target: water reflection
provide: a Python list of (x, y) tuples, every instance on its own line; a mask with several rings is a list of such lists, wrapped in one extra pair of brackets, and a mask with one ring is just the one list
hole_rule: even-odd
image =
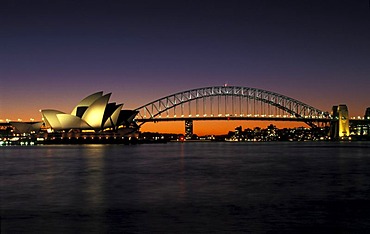
[(184, 144), (180, 144), (179, 149), (179, 169), (178, 188), (178, 197), (179, 201), (184, 201), (187, 195), (187, 186), (185, 178), (185, 153)]
[[(104, 206), (104, 181), (105, 183), (104, 174), (104, 167), (106, 152), (106, 147), (99, 146), (92, 148), (84, 148), (81, 152), (81, 156), (85, 161), (86, 165), (84, 167), (83, 175), (86, 179), (86, 182), (84, 190), (86, 191), (86, 200), (87, 204), (86, 206), (94, 209)], [(109, 183), (109, 181), (106, 182)]]
[(220, 143), (196, 143), (132, 146), (106, 145), (55, 146), (2, 148), (0, 157), (1, 183), (1, 233), (32, 232), (52, 233), (56, 232), (101, 233), (117, 232), (124, 233), (172, 233), (176, 232), (189, 233), (273, 232), (290, 233), (323, 233), (341, 232), (356, 233), (370, 231), (368, 220), (370, 216), (370, 172), (368, 168), (370, 164), (370, 148), (367, 144), (313, 143), (302, 143), (289, 144), (263, 143), (242, 144)]

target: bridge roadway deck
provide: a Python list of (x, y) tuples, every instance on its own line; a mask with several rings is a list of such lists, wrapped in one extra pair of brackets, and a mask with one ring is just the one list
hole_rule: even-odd
[(151, 119), (136, 119), (137, 122), (145, 123), (146, 122), (159, 122), (180, 121), (192, 120), (201, 121), (222, 120), (239, 120), (270, 121), (282, 121), (303, 122), (319, 122), (328, 123), (333, 120), (329, 118), (307, 118), (285, 117), (255, 117), (249, 116), (251, 117), (245, 116), (216, 116), (210, 117), (204, 116), (200, 116), (198, 117), (163, 117), (159, 118), (159, 117)]

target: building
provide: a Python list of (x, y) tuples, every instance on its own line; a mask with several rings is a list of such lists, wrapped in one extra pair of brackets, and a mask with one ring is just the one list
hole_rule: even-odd
[(370, 107), (368, 107), (365, 112), (364, 119), (369, 120), (370, 120)]
[(75, 130), (89, 132), (100, 132), (108, 130), (116, 131), (122, 128), (136, 128), (138, 127), (134, 121), (137, 111), (133, 110), (122, 110), (123, 104), (108, 103), (111, 93), (103, 95), (103, 92), (98, 92), (88, 96), (82, 100), (75, 106), (70, 114), (59, 111), (58, 110), (48, 109), (41, 110), (42, 117), (49, 132), (58, 131), (66, 131)]
[(10, 122), (11, 126), (13, 126), (15, 131), (15, 133), (21, 133), (21, 134), (25, 133), (29, 134), (36, 133), (39, 131), (43, 124), (43, 122)]
[(185, 123), (185, 138), (187, 139), (191, 139), (193, 135), (193, 120), (186, 120)]
[(359, 140), (370, 140), (370, 108), (367, 108), (365, 112), (364, 118), (359, 118), (361, 117), (351, 119), (350, 126), (350, 132), (352, 139)]

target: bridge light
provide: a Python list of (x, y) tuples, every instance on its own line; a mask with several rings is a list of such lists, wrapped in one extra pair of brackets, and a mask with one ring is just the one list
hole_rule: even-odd
[(178, 116), (175, 115), (172, 117), (176, 118)]
[(181, 117), (184, 117), (184, 115), (181, 115)]
[(223, 115), (222, 114), (218, 114), (219, 117)]
[(205, 117), (208, 115), (206, 114), (202, 115)]
[(225, 116), (227, 117), (231, 115), (227, 114)]
[(189, 118), (190, 117), (193, 115), (189, 114)]
[(196, 114), (196, 117), (199, 117), (199, 114)]

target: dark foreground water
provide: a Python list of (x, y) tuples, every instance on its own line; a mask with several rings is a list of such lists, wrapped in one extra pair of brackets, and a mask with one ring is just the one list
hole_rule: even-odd
[(17, 146), (0, 148), (1, 189), (1, 233), (237, 233), (370, 233), (370, 143), (321, 143), (304, 142), (298, 143), (179, 143), (128, 146), (124, 145), (68, 145), (23, 147)]

